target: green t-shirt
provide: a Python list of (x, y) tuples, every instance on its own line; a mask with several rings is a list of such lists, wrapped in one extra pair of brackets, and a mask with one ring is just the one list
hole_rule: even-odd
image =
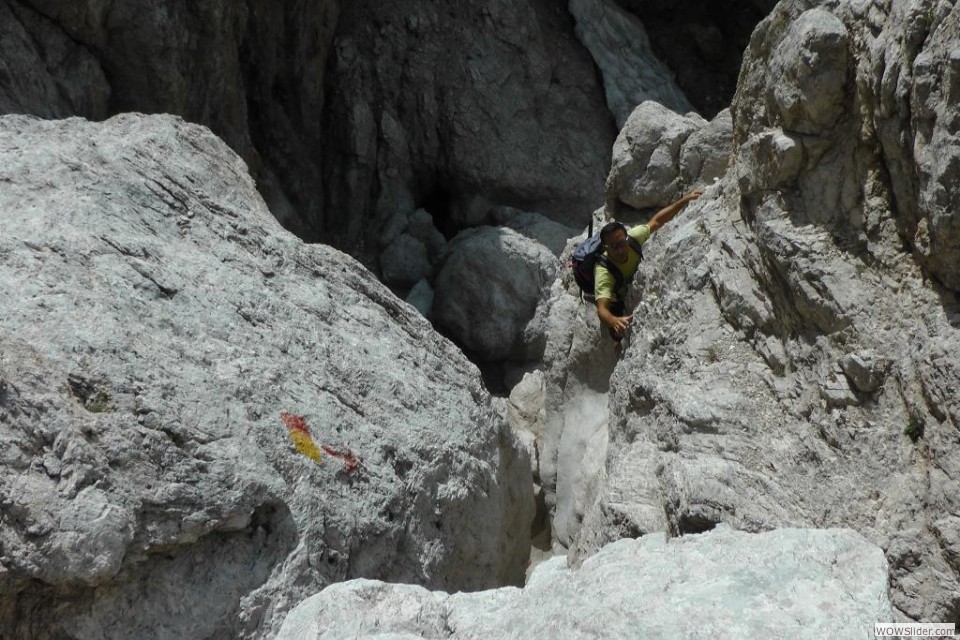
[[(607, 298), (615, 302), (624, 300), (628, 284), (632, 279), (640, 265), (641, 255), (628, 245), (628, 258), (625, 263), (617, 264), (610, 258), (607, 251), (604, 252), (608, 259), (610, 265), (618, 269), (624, 275), (622, 287), (615, 291), (616, 279), (605, 267), (597, 262), (594, 273), (595, 281), (595, 299)], [(651, 233), (647, 225), (638, 225), (628, 230), (627, 234), (642, 244), (650, 238)]]

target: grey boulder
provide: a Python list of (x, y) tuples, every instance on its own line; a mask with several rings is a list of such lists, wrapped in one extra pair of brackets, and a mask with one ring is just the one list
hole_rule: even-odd
[(523, 582), (533, 508), (529, 461), (483, 387), (476, 367), (353, 259), (326, 246), (305, 244), (279, 227), (256, 190), (243, 162), (207, 129), (172, 117), (129, 114), (98, 123), (81, 120), (43, 121), (23, 116), (0, 117), (0, 300), (0, 589), (0, 637), (271, 638), (288, 608), (333, 582), (363, 576), (453, 590), (479, 589)]
[(407, 585), (391, 585), (371, 580), (355, 580), (335, 585), (307, 600), (287, 615), (277, 640), (303, 640), (364, 637), (424, 638), (451, 637), (468, 639), (507, 638), (737, 638), (830, 636), (869, 637), (875, 623), (894, 621), (887, 593), (887, 568), (882, 551), (851, 530), (790, 530), (753, 534), (725, 530), (670, 540), (660, 533), (610, 544), (577, 569), (566, 568), (564, 558), (555, 558), (537, 567), (525, 588), (449, 594)]

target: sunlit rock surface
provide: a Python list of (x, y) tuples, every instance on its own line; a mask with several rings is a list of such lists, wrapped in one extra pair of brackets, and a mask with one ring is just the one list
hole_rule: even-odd
[[(334, 582), (359, 576), (422, 584), (434, 589), (471, 590), (523, 582), (533, 507), (529, 461), (482, 386), (477, 369), (413, 309), (395, 297), (356, 261), (324, 245), (307, 245), (279, 227), (258, 195), (242, 161), (208, 130), (172, 117), (130, 115), (98, 123), (82, 120), (44, 121), (22, 116), (0, 117), (0, 415), (0, 637), (16, 637), (271, 638), (288, 608)], [(300, 416), (313, 437), (296, 449), (287, 428)]]
[(288, 616), (277, 638), (281, 640), (366, 637), (374, 635), (417, 638), (593, 638), (700, 637), (723, 638), (795, 637), (811, 635), (867, 636), (876, 622), (893, 621), (887, 590), (886, 562), (881, 551), (850, 530), (811, 531), (793, 529), (753, 535), (729, 530), (671, 540), (660, 534), (612, 543), (576, 569), (568, 569), (562, 557), (538, 566), (525, 589), (506, 588), (475, 593), (449, 594), (406, 585), (392, 585), (370, 580), (356, 580), (338, 584), (305, 601)]

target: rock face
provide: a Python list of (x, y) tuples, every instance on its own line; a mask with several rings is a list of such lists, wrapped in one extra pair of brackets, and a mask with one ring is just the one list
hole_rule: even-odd
[(212, 0), (168, 7), (141, 0), (116, 5), (58, 0), (0, 1), (0, 36), (4, 74), (0, 74), (0, 113), (29, 113), (51, 118), (78, 115), (98, 119), (123, 111), (168, 112), (209, 126), (247, 161), (275, 217), (306, 239), (327, 238), (355, 250), (397, 211), (411, 212), (420, 205), (456, 225), (496, 205), (510, 205), (579, 223), (600, 197), (609, 147), (616, 134), (592, 60), (573, 35), (573, 20), (565, 8), (547, 0), (497, 1), (478, 6), (463, 0), (436, 6), (402, 0), (388, 2), (323, 0), (288, 5), (262, 0), (234, 3)]
[(524, 360), (524, 329), (532, 316), (543, 293), (557, 275), (557, 259), (547, 248), (508, 228), (484, 227), (463, 232), (450, 244), (450, 253), (437, 278), (433, 312), (437, 325), (474, 353), (481, 361)]
[(609, 218), (619, 218), (624, 207), (643, 210), (661, 207), (676, 200), (692, 188), (710, 183), (724, 174), (728, 166), (733, 132), (730, 111), (724, 110), (708, 123), (696, 114), (678, 115), (657, 102), (646, 101), (635, 108), (618, 136), (613, 148), (611, 169), (606, 181), (606, 211)]
[(782, 530), (758, 535), (726, 530), (672, 540), (659, 533), (609, 545), (577, 570), (567, 569), (563, 558), (556, 558), (538, 567), (523, 590), (508, 588), (476, 593), (450, 595), (417, 587), (362, 580), (340, 583), (305, 601), (286, 618), (277, 640), (296, 640), (387, 635), (391, 637), (458, 638), (582, 638), (683, 637), (744, 638), (836, 635), (861, 638), (877, 621), (894, 621), (887, 592), (886, 562), (881, 551), (851, 530)]
[(674, 82), (703, 117), (711, 118), (727, 107), (736, 88), (743, 55), (755, 26), (776, 6), (776, 0), (613, 0), (623, 9), (639, 19), (650, 38), (650, 46), (652, 53), (674, 73)]
[(457, 229), (482, 224), (491, 206), (506, 205), (546, 214), (563, 223), (582, 224), (602, 192), (602, 182), (615, 132), (591, 58), (573, 36), (572, 19), (563, 6), (547, 0), (496, 0), (479, 5), (462, 0), (436, 5), (398, 0), (362, 0), (343, 5), (327, 83), (338, 88), (325, 108), (329, 129), (330, 221), (352, 238), (359, 238), (363, 219), (373, 210), (375, 224), (403, 210), (421, 206)]
[[(581, 523), (572, 518), (560, 547), (572, 540), (571, 559), (582, 561), (611, 540), (659, 530), (678, 535), (702, 532), (722, 522), (751, 532), (789, 526), (854, 528), (883, 549), (890, 565), (893, 603), (899, 614), (917, 620), (956, 620), (960, 590), (960, 306), (957, 277), (957, 182), (951, 171), (960, 146), (948, 132), (956, 114), (952, 60), (960, 26), (960, 8), (942, 2), (869, 4), (854, 2), (823, 4), (785, 0), (753, 34), (733, 108), (732, 164), (722, 180), (654, 237), (634, 285), (635, 329), (609, 383), (609, 433), (605, 461), (595, 473), (577, 481), (588, 507)], [(553, 409), (571, 401), (610, 365), (602, 352), (590, 366), (547, 372), (548, 390), (572, 389), (547, 400), (546, 440), (563, 441), (565, 422)], [(539, 314), (541, 326), (552, 327), (547, 352), (561, 355), (554, 362), (589, 361), (574, 341), (590, 327), (562, 329), (576, 302), (560, 285)]]
[[(288, 4), (257, 0), (235, 3), (211, 0), (168, 6), (142, 0), (113, 4), (59, 0), (0, 0), (0, 112), (98, 119), (126, 111), (174, 113), (209, 127), (245, 159), (276, 218), (303, 238), (329, 240), (353, 251), (394, 214), (422, 207), (459, 229), (494, 206), (511, 206), (544, 214), (566, 224), (581, 225), (601, 196), (611, 142), (636, 103), (655, 98), (681, 113), (693, 109), (683, 93), (698, 96), (694, 104), (710, 117), (729, 102), (747, 33), (768, 9), (769, 0), (756, 0), (749, 5), (686, 0), (682, 4), (625, 0), (517, 1), (495, 0), (480, 6), (461, 0), (437, 6), (405, 0), (318, 0)], [(680, 73), (682, 91), (673, 80), (672, 72)], [(668, 70), (657, 55), (673, 60)], [(651, 53), (647, 30), (658, 52)]]
[[(206, 129), (171, 117), (125, 115), (97, 125), (83, 120), (43, 121), (23, 116), (0, 117), (0, 291), (4, 312), (0, 316), (0, 636), (14, 638), (75, 637), (270, 638), (289, 607), (335, 581), (364, 576), (450, 590), (489, 588), (523, 581), (533, 503), (528, 461), (481, 384), (477, 370), (410, 307), (394, 297), (355, 261), (326, 246), (304, 244), (280, 228), (257, 193), (242, 161)], [(296, 450), (281, 415), (291, 427), (301, 415), (320, 453), (318, 462)], [(357, 468), (333, 454), (356, 456)], [(300, 451), (315, 453), (301, 434)]]
[(635, 107), (644, 101), (653, 101), (680, 114), (695, 110), (687, 98), (675, 83), (669, 69), (652, 53), (648, 36), (642, 23), (634, 16), (620, 7), (614, 0), (570, 0), (568, 6), (576, 21), (576, 34), (592, 56), (603, 77), (607, 105), (615, 117), (618, 128), (622, 128)]
[(7, 72), (0, 80), (0, 113), (25, 113), (49, 117), (77, 115), (97, 120), (126, 111), (173, 113), (211, 128), (245, 159), (277, 219), (303, 237), (316, 239), (323, 231), (322, 159), (317, 153), (323, 139), (321, 117), (325, 99), (324, 72), (332, 43), (338, 15), (338, 0), (319, 0), (287, 6), (263, 0), (239, 3), (206, 0), (188, 5), (164, 5), (138, 0), (115, 5), (59, 0), (1, 1), (0, 6), (0, 40), (21, 43), (16, 56), (4, 57)]

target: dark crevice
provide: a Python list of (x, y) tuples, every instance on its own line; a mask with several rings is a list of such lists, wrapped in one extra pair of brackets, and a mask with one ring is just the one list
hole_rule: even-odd
[(775, 3), (771, 0), (757, 0), (739, 3), (734, 11), (727, 3), (703, 0), (615, 0), (619, 5), (638, 18), (645, 26), (654, 54), (672, 70), (677, 84), (700, 113), (709, 119), (730, 105), (736, 87), (744, 52), (755, 27), (772, 9)]
[(676, 525), (676, 534), (679, 536), (691, 534), (700, 534), (711, 530), (715, 528), (718, 523), (700, 514), (684, 513), (678, 519)]
[(419, 205), (431, 215), (434, 225), (443, 235), (449, 241), (460, 232), (452, 219), (452, 207), (454, 200), (453, 194), (442, 184), (438, 182), (434, 187), (421, 198)]

